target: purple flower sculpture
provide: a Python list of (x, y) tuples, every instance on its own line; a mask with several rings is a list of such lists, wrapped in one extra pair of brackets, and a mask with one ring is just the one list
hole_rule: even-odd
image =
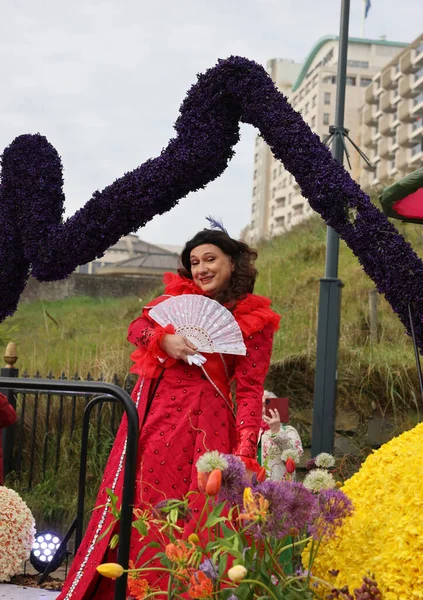
[(378, 210), (283, 96), (260, 65), (241, 57), (230, 57), (198, 77), (198, 81), (188, 92), (175, 125), (176, 135), (158, 157), (149, 160), (93, 196), (75, 215), (63, 222), (64, 197), (61, 161), (56, 151), (42, 135), (21, 135), (3, 152), (0, 194), (0, 284), (2, 291), (0, 299), (0, 321), (13, 313), (30, 273), (42, 282), (65, 278), (78, 266), (99, 257), (122, 236), (143, 226), (156, 215), (167, 211), (190, 192), (204, 187), (224, 171), (233, 155), (233, 149), (239, 138), (239, 121), (256, 126), (275, 155), (294, 176), (311, 206), (345, 241), (378, 287), (409, 331), (408, 303), (414, 303), (416, 319), (415, 329), (419, 345), (423, 350), (423, 263), (382, 212)]

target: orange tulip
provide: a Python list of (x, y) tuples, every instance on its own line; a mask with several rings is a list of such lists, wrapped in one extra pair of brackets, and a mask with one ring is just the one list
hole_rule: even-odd
[(206, 487), (209, 475), (208, 473), (200, 472), (198, 472), (198, 474), (197, 481), (199, 490), (204, 493), (206, 491)]
[(209, 496), (215, 496), (220, 491), (222, 480), (222, 471), (219, 469), (214, 469), (210, 474), (208, 478), (205, 490)]

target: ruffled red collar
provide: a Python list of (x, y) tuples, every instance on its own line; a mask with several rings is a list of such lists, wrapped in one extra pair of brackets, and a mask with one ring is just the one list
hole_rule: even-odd
[[(251, 335), (262, 329), (266, 324), (271, 324), (274, 332), (279, 328), (280, 316), (270, 308), (271, 302), (269, 298), (252, 294), (247, 294), (246, 298), (237, 301), (235, 307), (231, 310), (240, 327), (244, 337)], [(163, 280), (165, 287), (165, 294), (174, 296), (186, 294), (193, 294), (206, 295), (192, 280), (173, 273), (165, 273)]]

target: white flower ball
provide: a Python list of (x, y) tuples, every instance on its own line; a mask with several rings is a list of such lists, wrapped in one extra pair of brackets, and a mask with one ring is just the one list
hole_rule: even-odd
[(35, 522), (32, 513), (26, 504), (14, 490), (0, 486), (0, 582), (7, 581), (21, 570), (22, 563), (29, 558), (32, 547), (35, 537)]

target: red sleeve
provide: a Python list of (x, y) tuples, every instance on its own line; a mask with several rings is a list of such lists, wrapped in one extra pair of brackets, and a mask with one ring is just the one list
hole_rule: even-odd
[(148, 307), (143, 309), (143, 314), (132, 322), (129, 326), (127, 340), (138, 348), (131, 355), (131, 359), (135, 362), (130, 371), (146, 377), (155, 377), (161, 368), (167, 368), (173, 365), (176, 361), (168, 356), (161, 348), (161, 342), (164, 335), (175, 333), (174, 327), (170, 324), (164, 328), (153, 321), (149, 316)]
[(269, 369), (274, 332), (273, 324), (268, 324), (261, 330), (250, 335), (244, 340), (247, 348), (246, 356), (237, 356), (234, 376), (236, 383), (236, 397), (237, 411), (236, 415), (237, 443), (234, 453), (240, 456), (247, 457), (255, 460), (257, 456), (257, 443), (262, 417), (262, 400), (265, 378)]
[(7, 397), (0, 393), (0, 428), (7, 427), (13, 425), (16, 421), (16, 413), (13, 407), (9, 403)]

